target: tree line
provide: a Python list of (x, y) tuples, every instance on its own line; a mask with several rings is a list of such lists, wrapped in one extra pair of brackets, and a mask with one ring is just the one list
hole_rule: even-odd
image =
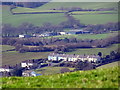
[(41, 26), (35, 26), (34, 24), (30, 23), (23, 23), (17, 27), (15, 27), (10, 24), (2, 24), (2, 36), (5, 37), (18, 37), (18, 35), (22, 34), (26, 34), (30, 35), (35, 34), (41, 34), (45, 32), (57, 32), (64, 31), (64, 29), (78, 29), (83, 28), (83, 30), (85, 30), (89, 31), (94, 34), (96, 34), (107, 33), (111, 31), (116, 31), (120, 30), (120, 27), (118, 27), (120, 24), (120, 22), (116, 23), (118, 22), (114, 22), (113, 24), (113, 22), (105, 24), (100, 24), (94, 25), (88, 24), (90, 25), (85, 25), (79, 22), (81, 21), (77, 20), (71, 16), (67, 15), (69, 16), (65, 16), (67, 17), (67, 21), (61, 22), (60, 24), (56, 25), (54, 25), (50, 23), (45, 23)]
[(38, 38), (40, 39), (36, 38), (2, 38), (2, 44), (5, 45), (9, 45), (14, 46), (16, 47), (16, 51), (23, 52), (36, 52), (49, 51), (60, 52), (60, 51), (64, 52), (68, 52), (72, 49), (81, 48), (103, 48), (109, 46), (113, 44), (120, 43), (120, 36), (119, 35), (115, 36), (109, 37), (105, 39), (94, 39), (96, 40), (88, 39), (83, 39), (85, 40), (74, 38), (63, 38), (65, 39), (57, 38), (52, 38), (46, 39)]
[[(38, 2), (25, 2), (26, 1), (24, 0), (24, 2), (15, 2), (16, 1), (10, 2), (2, 2), (2, 5), (8, 5), (12, 6), (10, 5), (22, 7), (33, 8), (41, 6), (49, 2), (51, 0), (46, 0), (45, 2), (41, 2), (41, 0), (38, 0)], [(40, 2), (39, 3), (39, 1), (40, 1)]]

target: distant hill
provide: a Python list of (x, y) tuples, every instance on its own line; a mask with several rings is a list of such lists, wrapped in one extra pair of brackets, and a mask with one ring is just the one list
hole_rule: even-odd
[(118, 67), (111, 67), (113, 68), (104, 69), (100, 69), (88, 71), (84, 71), (68, 72), (63, 74), (49, 75), (43, 75), (35, 77), (3, 77), (2, 80), (3, 81), (2, 86), (4, 88), (22, 88), (20, 87), (25, 88), (118, 88), (119, 84), (118, 86), (118, 69), (119, 71)]

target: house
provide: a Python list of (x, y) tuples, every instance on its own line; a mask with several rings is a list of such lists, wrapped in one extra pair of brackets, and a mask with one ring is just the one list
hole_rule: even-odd
[(27, 70), (22, 72), (22, 76), (26, 77), (33, 76), (39, 76), (43, 74), (38, 74), (35, 72), (31, 70)]
[(19, 35), (19, 38), (30, 38), (32, 36), (30, 35), (22, 34), (24, 35)]
[(13, 70), (14, 69), (10, 66), (4, 65), (6, 66), (0, 67), (0, 72), (12, 72)]
[(40, 36), (44, 37), (51, 36), (55, 36), (59, 34), (55, 32), (47, 32), (40, 35)]
[(100, 56), (96, 55), (74, 55), (76, 54), (73, 55), (61, 54), (53, 53), (52, 53), (48, 55), (48, 60), (55, 61), (63, 60), (64, 61), (69, 61), (76, 62), (78, 60), (85, 61), (86, 60), (90, 62), (92, 61), (93, 62), (101, 61), (99, 60), (101, 59)]
[(33, 67), (39, 65), (37, 63), (32, 60), (25, 60), (27, 61), (22, 61), (21, 63), (21, 67), (25, 67), (23, 68), (27, 67), (29, 69)]
[(65, 35), (67, 33), (65, 32), (60, 32), (59, 31), (60, 35)]

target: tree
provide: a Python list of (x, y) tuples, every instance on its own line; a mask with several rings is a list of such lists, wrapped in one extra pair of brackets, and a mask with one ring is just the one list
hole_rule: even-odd
[(101, 58), (102, 54), (101, 51), (100, 53), (99, 51), (98, 54)]

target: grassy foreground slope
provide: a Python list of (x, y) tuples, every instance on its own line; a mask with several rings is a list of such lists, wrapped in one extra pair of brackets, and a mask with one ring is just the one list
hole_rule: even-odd
[(2, 86), (4, 88), (22, 88), (20, 87), (25, 88), (118, 88), (118, 67), (111, 67), (113, 68), (105, 69), (100, 69), (88, 71), (79, 71), (66, 73), (62, 74), (50, 75), (44, 75), (36, 77), (5, 77), (1, 80), (3, 81)]

